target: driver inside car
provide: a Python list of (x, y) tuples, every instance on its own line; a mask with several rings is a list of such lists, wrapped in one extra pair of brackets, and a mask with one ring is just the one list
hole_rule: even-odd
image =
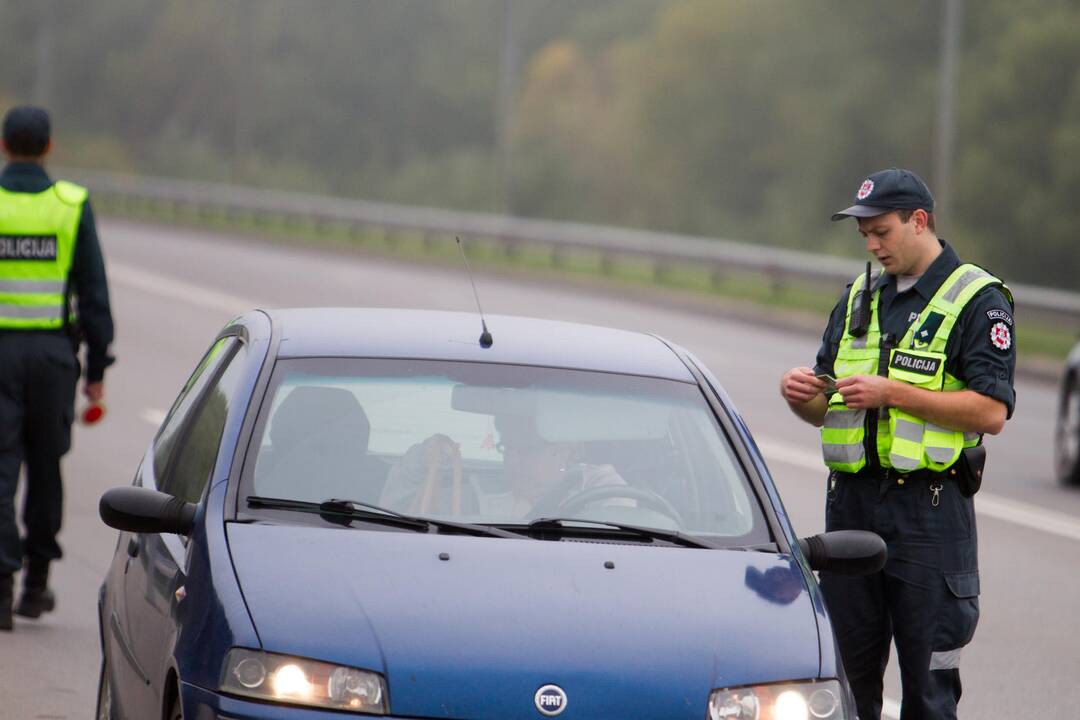
[[(498, 438), (496, 448), (502, 455), (506, 492), (477, 493), (464, 476), (459, 445), (446, 435), (436, 434), (411, 447), (390, 472), (380, 504), (409, 513), (463, 514), (478, 513), (486, 518), (510, 521), (532, 519), (545, 515), (558, 515), (561, 503), (587, 490), (605, 486), (627, 486), (626, 482), (610, 464), (596, 465), (582, 462), (583, 445), (577, 442), (551, 441), (540, 436), (530, 415), (495, 415), (494, 422)], [(595, 504), (634, 506), (636, 501), (628, 498), (608, 497)]]

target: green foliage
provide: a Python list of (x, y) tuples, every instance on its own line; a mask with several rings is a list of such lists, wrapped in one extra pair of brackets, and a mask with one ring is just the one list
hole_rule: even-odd
[[(864, 251), (851, 223), (829, 223), (828, 214), (847, 203), (864, 175), (888, 165), (910, 167), (932, 183), (944, 2), (864, 0), (545, 0), (306, 0), (99, 0), (0, 1), (0, 106), (45, 94), (55, 120), (58, 163), (414, 203), (638, 226), (855, 255)], [(958, 126), (951, 208), (940, 219), (949, 239), (967, 256), (1016, 281), (1075, 287), (1080, 263), (1073, 236), (1080, 221), (1080, 158), (1080, 8), (1074, 0), (986, 0), (964, 3)], [(500, 114), (504, 70), (514, 93), (506, 121)], [(499, 146), (505, 121), (509, 146)]]

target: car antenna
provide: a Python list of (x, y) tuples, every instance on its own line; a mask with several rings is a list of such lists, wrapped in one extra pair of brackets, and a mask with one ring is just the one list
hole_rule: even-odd
[(487, 327), (471, 270), (460, 237), (455, 236), (456, 241), (467, 271), (474, 294), (482, 325), (482, 332), (479, 339), (480, 346), (483, 348), (490, 348), (493, 343), (493, 338)]

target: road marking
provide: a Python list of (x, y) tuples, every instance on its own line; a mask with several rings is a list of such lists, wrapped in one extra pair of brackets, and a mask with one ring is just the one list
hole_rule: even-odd
[(163, 423), (166, 416), (165, 412), (158, 409), (148, 408), (140, 412), (139, 415), (140, 419), (155, 427), (159, 427)]
[[(976, 511), (980, 515), (1066, 538), (1080, 541), (1080, 522), (1072, 516), (989, 493), (980, 490), (975, 503)], [(767, 459), (815, 471), (824, 471), (824, 465), (820, 454), (771, 438), (756, 437), (757, 444)]]
[(883, 699), (882, 716), (890, 718), (892, 720), (899, 720), (900, 714), (900, 703), (887, 697)]
[(192, 284), (153, 273), (121, 263), (109, 262), (107, 271), (110, 280), (153, 294), (217, 311), (223, 311), (233, 315), (237, 315), (255, 308), (265, 306), (265, 304), (243, 297), (216, 291), (203, 286)]

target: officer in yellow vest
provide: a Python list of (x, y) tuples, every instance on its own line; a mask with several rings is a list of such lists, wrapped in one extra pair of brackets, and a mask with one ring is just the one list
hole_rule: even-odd
[(1015, 349), (1011, 294), (1002, 282), (978, 266), (962, 263), (953, 249), (935, 235), (932, 194), (915, 172), (892, 168), (870, 175), (858, 188), (854, 205), (832, 216), (833, 221), (853, 217), (883, 272), (854, 279), (832, 312), (814, 368), (793, 367), (781, 379), (781, 394), (798, 417), (820, 428), (824, 462), (830, 469), (826, 511), (827, 530), (859, 529), (877, 532), (888, 544), (886, 568), (873, 576), (853, 578), (821, 573), (821, 583), (861, 720), (876, 720), (881, 714), (883, 677), (892, 640), (896, 644), (903, 688), (903, 720), (954, 718), (961, 691), (959, 672), (961, 649), (971, 641), (978, 619), (979, 582), (973, 498), (983, 433), (998, 434), (1014, 408)]
[[(108, 352), (113, 330), (104, 265), (86, 190), (72, 183), (51, 181), (42, 164), (51, 147), (49, 116), (43, 109), (21, 105), (10, 110), (3, 119), (3, 150), (8, 162), (0, 175), (0, 631), (13, 629), (13, 613), (33, 619), (55, 608), (55, 598), (47, 583), (50, 563), (62, 556), (56, 538), (62, 519), (61, 457), (69, 450), (76, 386), (81, 371), (77, 351), (83, 339), (87, 343), (85, 394), (92, 402), (104, 399), (104, 369), (113, 361)], [(20, 467), (25, 464), (26, 476), (23, 512), (24, 538), (19, 536), (14, 507)], [(13, 574), (23, 567), (23, 591), (14, 603)]]

